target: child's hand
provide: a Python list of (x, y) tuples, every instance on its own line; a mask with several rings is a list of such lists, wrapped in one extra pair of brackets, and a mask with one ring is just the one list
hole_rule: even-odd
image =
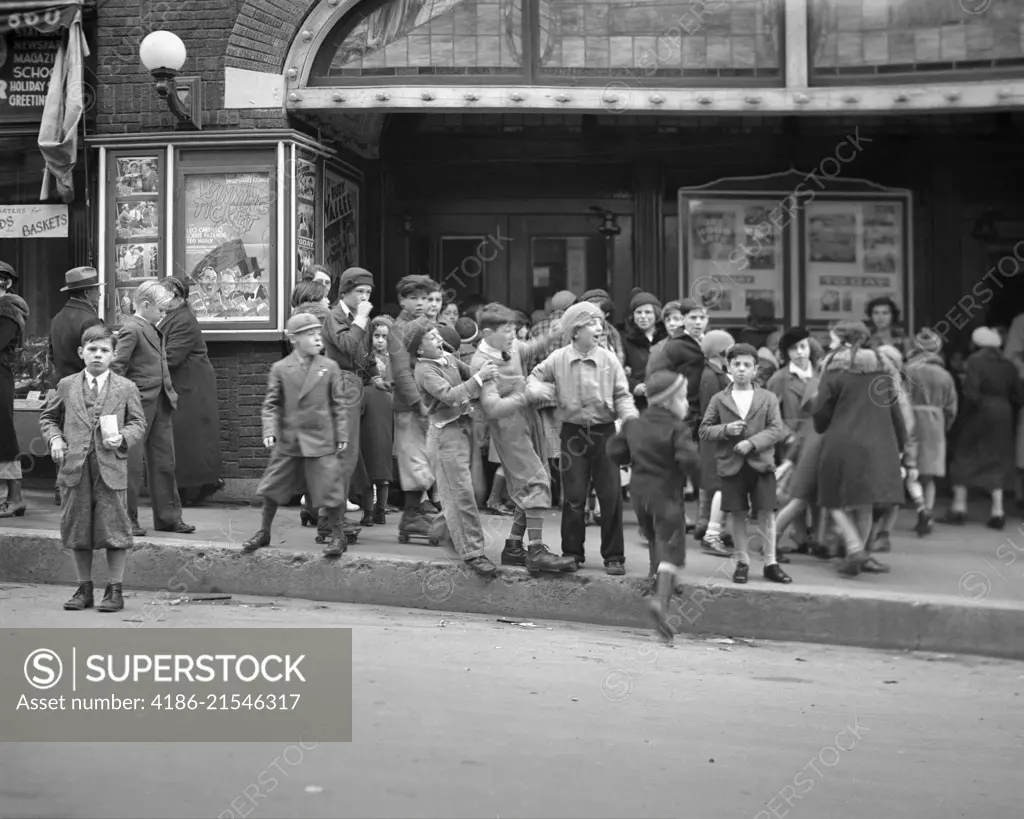
[(482, 381), (486, 382), (494, 379), (497, 373), (497, 366), (494, 361), (488, 360), (483, 365), (479, 371), (479, 374)]
[(735, 444), (734, 451), (741, 456), (745, 456), (754, 450), (754, 446), (748, 439)]
[(647, 389), (646, 384), (640, 383), (635, 387), (634, 391), (634, 395), (643, 397), (647, 395)]
[(104, 444), (108, 449), (115, 450), (119, 448), (124, 440), (123, 435), (119, 434), (118, 435), (104, 439)]
[(263, 443), (266, 449), (273, 449), (276, 441), (275, 437), (271, 436), (263, 439)]
[(745, 421), (735, 421), (726, 425), (725, 430), (727, 435), (735, 437), (743, 434), (746, 426)]
[(52, 460), (59, 465), (63, 463), (66, 455), (67, 449), (66, 445), (63, 439), (59, 438), (55, 438), (51, 441), (50, 448), (50, 452)]

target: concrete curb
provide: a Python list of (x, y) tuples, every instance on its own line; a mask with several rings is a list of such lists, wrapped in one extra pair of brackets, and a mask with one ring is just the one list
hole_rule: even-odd
[[(235, 548), (177, 540), (139, 538), (128, 563), (125, 586), (167, 592), (168, 601), (184, 593), (219, 592), (498, 615), (527, 620), (563, 620), (617, 627), (648, 628), (649, 581), (582, 574), (533, 578), (523, 570), (503, 568), (495, 581), (485, 582), (457, 561), (367, 557), (356, 554), (332, 562), (311, 551), (296, 552), (269, 548), (247, 556)], [(995, 603), (969, 603), (953, 596), (888, 594), (851, 587), (841, 592), (829, 587), (736, 587), (727, 582), (708, 581), (703, 584), (687, 583), (675, 606), (676, 627), (682, 632), (857, 646), (870, 648), (919, 650), (1024, 659), (1024, 606)], [(0, 533), (0, 580), (36, 583), (75, 583), (73, 566), (54, 531), (6, 529)], [(155, 620), (159, 611), (142, 612), (140, 618)], [(104, 563), (97, 560), (97, 580), (103, 577)]]

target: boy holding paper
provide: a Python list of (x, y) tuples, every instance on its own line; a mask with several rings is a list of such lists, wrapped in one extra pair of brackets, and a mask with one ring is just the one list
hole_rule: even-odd
[(134, 544), (127, 502), (129, 448), (144, 436), (146, 424), (138, 390), (133, 382), (109, 370), (117, 344), (113, 330), (102, 324), (85, 329), (78, 352), (85, 363), (85, 371), (61, 379), (40, 416), (40, 430), (59, 469), (57, 484), (61, 495), (61, 537), (65, 547), (73, 551), (79, 587), (64, 605), (64, 610), (80, 610), (93, 607), (92, 559), (94, 550), (106, 549), (109, 581), (97, 610), (105, 613), (123, 610), (122, 584), (128, 549)]

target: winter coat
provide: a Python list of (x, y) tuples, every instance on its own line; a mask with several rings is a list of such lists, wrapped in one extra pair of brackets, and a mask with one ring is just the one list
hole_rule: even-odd
[(700, 382), (705, 363), (705, 357), (699, 341), (685, 332), (677, 336), (667, 340), (664, 347), (660, 349), (656, 355), (652, 354), (648, 362), (647, 375), (666, 369), (679, 373), (686, 379), (688, 406), (687, 421), (691, 423), (694, 429), (699, 425), (701, 417), (699, 395)]
[(955, 381), (945, 368), (941, 355), (918, 353), (907, 360), (905, 384), (913, 408), (917, 443), (917, 468), (922, 476), (944, 477), (946, 473), (947, 453), (947, 435), (956, 419), (958, 403)]
[[(782, 422), (778, 401), (774, 394), (760, 387), (754, 387), (752, 401), (746, 416), (741, 415), (733, 397), (735, 386), (725, 389), (713, 397), (699, 427), (700, 440), (715, 442), (718, 476), (726, 477), (738, 474), (746, 462), (758, 473), (768, 473), (774, 470), (774, 449), (785, 437), (787, 432)], [(746, 422), (746, 428), (740, 436), (731, 436), (725, 431), (728, 424), (742, 420)], [(748, 440), (755, 447), (748, 453), (740, 456), (733, 448), (742, 440)]]
[(12, 294), (0, 295), (0, 463), (14, 462), (18, 457), (20, 450), (14, 422), (14, 410), (15, 380), (13, 368), (23, 343), (24, 330), (29, 311), (27, 303), (19, 296)]
[(812, 412), (815, 430), (822, 436), (818, 464), (818, 506), (831, 509), (846, 509), (850, 507), (901, 504), (904, 498), (901, 470), (901, 455), (907, 441), (907, 430), (898, 399), (898, 373), (892, 364), (873, 350), (858, 349), (851, 363), (851, 350), (844, 347), (827, 358)]
[(783, 421), (791, 433), (785, 451), (785, 458), (796, 464), (808, 439), (813, 433), (812, 406), (819, 387), (819, 377), (812, 367), (812, 376), (805, 380), (794, 374), (787, 364), (769, 377), (766, 388), (774, 393), (779, 400)]
[(103, 323), (94, 307), (83, 299), (72, 296), (61, 310), (53, 317), (50, 327), (50, 353), (53, 364), (52, 383), (53, 388), (63, 378), (82, 371), (86, 365), (78, 353), (83, 332), (89, 327)]
[(216, 376), (210, 360), (200, 325), (188, 304), (169, 311), (159, 327), (163, 335), (168, 368), (178, 401), (173, 417), (173, 425), (175, 444), (175, 472), (178, 487), (190, 487), (214, 484), (220, 479), (222, 468), (221, 438)]
[(633, 394), (638, 410), (647, 406), (647, 400), (645, 396), (639, 396), (635, 394), (636, 388), (645, 381), (647, 366), (652, 347), (668, 336), (660, 322), (655, 325), (653, 337), (649, 339), (646, 333), (637, 328), (631, 316), (626, 320), (626, 327), (623, 337), (623, 344), (625, 360), (624, 364), (630, 390)]
[(967, 358), (965, 369), (962, 414), (964, 421), (957, 436), (951, 468), (951, 477), (954, 485), (991, 491), (1006, 488), (1012, 479), (1015, 466), (1015, 454), (1012, 446), (1015, 414), (1024, 401), (1024, 390), (1015, 365), (1004, 357), (999, 350), (984, 347)]

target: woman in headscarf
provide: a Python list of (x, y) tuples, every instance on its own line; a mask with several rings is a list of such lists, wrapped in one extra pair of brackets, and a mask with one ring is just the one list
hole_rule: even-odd
[(221, 478), (222, 460), (216, 375), (210, 361), (200, 325), (189, 304), (189, 286), (175, 277), (167, 277), (160, 282), (173, 298), (169, 309), (158, 329), (163, 333), (168, 367), (173, 385), (178, 395), (177, 407), (172, 417), (175, 443), (175, 470), (178, 489), (183, 505), (198, 505), (224, 485)]
[(889, 570), (866, 550), (872, 528), (874, 507), (903, 503), (904, 491), (901, 470), (901, 457), (907, 442), (907, 432), (899, 403), (899, 373), (885, 357), (867, 347), (870, 331), (861, 321), (842, 321), (832, 330), (833, 348), (823, 363), (823, 372), (812, 412), (815, 430), (822, 436), (819, 460), (818, 506), (830, 510), (846, 544), (846, 559), (839, 572), (848, 576), (857, 576), (862, 571), (881, 573)]
[(27, 507), (21, 489), (22, 472), (19, 458), (20, 450), (14, 422), (14, 406), (15, 384), (14, 369), (24, 338), (26, 322), (30, 313), (27, 303), (12, 291), (19, 279), (13, 267), (5, 262), (0, 261), (0, 518), (23, 516)]
[(963, 389), (963, 425), (957, 436), (951, 470), (954, 494), (950, 512), (943, 522), (961, 525), (966, 521), (968, 489), (975, 488), (984, 490), (991, 494), (991, 511), (987, 526), (1001, 531), (1005, 524), (1003, 490), (1014, 476), (1015, 452), (1010, 443), (1013, 439), (1015, 414), (1024, 402), (1024, 390), (1016, 366), (1001, 353), (1002, 339), (995, 330), (985, 327), (974, 329), (971, 340), (976, 350), (966, 359)]

